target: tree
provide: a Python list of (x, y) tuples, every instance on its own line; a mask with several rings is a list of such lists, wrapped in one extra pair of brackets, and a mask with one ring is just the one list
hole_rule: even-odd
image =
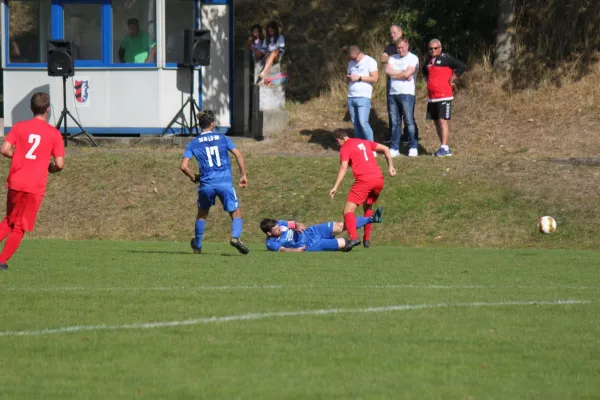
[(497, 72), (503, 73), (512, 70), (514, 66), (515, 50), (515, 36), (516, 0), (500, 0), (498, 3), (498, 12), (496, 41), (494, 67)]

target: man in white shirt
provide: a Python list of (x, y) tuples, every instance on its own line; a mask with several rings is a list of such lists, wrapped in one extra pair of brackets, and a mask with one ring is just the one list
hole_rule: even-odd
[(390, 79), (390, 89), (388, 97), (388, 105), (392, 121), (392, 132), (391, 153), (393, 157), (399, 156), (400, 141), (403, 119), (410, 139), (409, 157), (418, 157), (418, 143), (415, 136), (416, 133), (414, 115), (415, 93), (416, 86), (415, 85), (419, 62), (418, 57), (409, 51), (409, 45), (408, 40), (404, 38), (399, 38), (396, 42), (398, 54), (389, 57), (385, 72)]
[(373, 84), (377, 82), (378, 78), (378, 66), (376, 61), (371, 57), (361, 52), (360, 48), (354, 45), (349, 47), (349, 56), (350, 60), (347, 71), (348, 93), (348, 109), (354, 128), (354, 137), (371, 141), (374, 141), (373, 131), (369, 124), (369, 116), (371, 108), (371, 99), (373, 88)]

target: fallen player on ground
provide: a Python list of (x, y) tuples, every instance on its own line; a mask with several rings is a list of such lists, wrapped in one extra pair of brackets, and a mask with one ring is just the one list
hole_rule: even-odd
[[(343, 238), (336, 238), (335, 235), (347, 231), (344, 222), (328, 222), (307, 227), (303, 224), (295, 221), (291, 221), (270, 219), (264, 219), (260, 225), (262, 230), (267, 236), (265, 244), (268, 250), (278, 252), (300, 252), (307, 251), (311, 252), (320, 251), (338, 251), (346, 249), (347, 239)], [(356, 227), (359, 228), (374, 223), (381, 223), (382, 211), (380, 206), (371, 217), (356, 217)], [(351, 248), (345, 251), (350, 251)]]

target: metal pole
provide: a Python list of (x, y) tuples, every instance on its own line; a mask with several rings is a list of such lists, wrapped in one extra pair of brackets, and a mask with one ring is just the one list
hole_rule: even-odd
[(67, 108), (66, 91), (66, 85), (67, 77), (63, 75), (63, 112), (62, 110), (63, 116), (63, 130), (64, 146), (67, 147), (67, 117), (66, 112)]

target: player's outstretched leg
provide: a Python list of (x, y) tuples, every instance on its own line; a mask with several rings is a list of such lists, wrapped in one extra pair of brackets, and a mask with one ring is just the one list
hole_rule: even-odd
[(199, 208), (198, 210), (197, 219), (195, 225), (195, 237), (192, 239), (190, 244), (194, 254), (201, 254), (202, 248), (202, 241), (205, 229), (206, 219), (209, 213), (209, 209), (203, 209)]
[(245, 255), (249, 253), (249, 249), (244, 245), (240, 239), (241, 234), (243, 229), (243, 224), (241, 216), (241, 212), (239, 208), (230, 214), (232, 221), (232, 225), (231, 229), (232, 233), (231, 236), (230, 245), (236, 248), (240, 253)]

